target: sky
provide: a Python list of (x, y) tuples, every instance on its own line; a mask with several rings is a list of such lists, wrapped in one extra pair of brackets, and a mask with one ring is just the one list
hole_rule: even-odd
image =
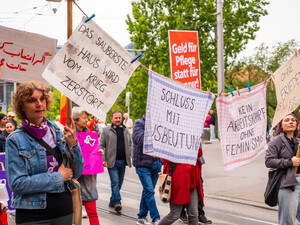
[[(0, 25), (17, 29), (41, 34), (58, 39), (58, 44), (63, 45), (67, 38), (66, 1), (64, 0), (59, 4), (51, 3), (45, 0), (1, 0), (0, 15)], [(256, 33), (256, 39), (249, 42), (244, 51), (240, 53), (239, 57), (250, 56), (255, 53), (254, 48), (264, 42), (267, 46), (272, 46), (278, 42), (285, 42), (294, 38), (300, 44), (300, 34), (298, 14), (300, 9), (300, 0), (270, 0), (271, 2), (267, 8), (269, 14), (261, 19), (259, 25), (261, 29)], [(132, 9), (131, 4), (132, 0), (111, 0), (107, 1), (101, 0), (78, 0), (77, 3), (84, 12), (88, 15), (95, 13), (94, 21), (112, 37), (123, 46), (125, 46), (130, 43), (129, 35), (125, 21), (128, 14), (131, 14)], [(73, 9), (73, 28), (74, 30), (81, 20), (83, 14), (74, 4)], [(52, 8), (57, 8), (55, 15)]]

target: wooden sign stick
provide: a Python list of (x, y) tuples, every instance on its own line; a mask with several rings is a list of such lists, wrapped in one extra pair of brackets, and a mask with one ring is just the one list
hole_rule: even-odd
[[(296, 155), (297, 158), (300, 158), (300, 147), (298, 144), (298, 149)], [(297, 174), (298, 166), (295, 166), (294, 169), (294, 174), (296, 175)]]

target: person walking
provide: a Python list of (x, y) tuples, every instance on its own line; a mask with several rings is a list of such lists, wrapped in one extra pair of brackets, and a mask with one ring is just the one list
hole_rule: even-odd
[(104, 153), (103, 166), (107, 167), (110, 178), (111, 186), (111, 195), (110, 199), (109, 206), (110, 207), (114, 208), (116, 212), (120, 212), (122, 208), (121, 201), (121, 196), (120, 191), (122, 186), (125, 173), (126, 167), (127, 166), (131, 167), (131, 139), (130, 134), (127, 128), (122, 125), (122, 113), (119, 111), (113, 111), (110, 117), (112, 124), (104, 128), (100, 140), (100, 146)]
[(150, 211), (150, 216), (152, 220), (152, 224), (158, 224), (160, 219), (160, 215), (156, 205), (155, 196), (155, 188), (158, 178), (158, 173), (161, 172), (161, 159), (157, 158), (147, 155), (143, 153), (143, 145), (145, 126), (145, 116), (141, 117), (143, 118), (135, 121), (133, 129), (133, 133), (132, 137), (133, 143), (133, 166), (135, 166), (137, 174), (143, 187), (142, 195), (141, 197), (138, 216), (137, 224), (143, 225), (146, 224), (146, 225), (150, 224), (147, 220), (147, 215)]
[[(51, 95), (48, 88), (43, 83), (33, 81), (23, 83), (18, 86), (13, 97), (13, 107), (16, 114), (22, 121), (22, 128), (18, 129), (7, 137), (6, 148), (6, 157), (5, 161), (8, 183), (13, 193), (11, 207), (16, 209), (16, 225), (72, 225), (73, 206), (70, 188), (75, 185), (71, 180), (80, 176), (83, 170), (83, 160), (80, 147), (77, 141), (74, 122), (71, 118), (71, 124), (64, 127), (63, 135), (55, 124), (45, 118), (45, 114), (51, 107)], [(68, 161), (72, 164), (70, 169), (65, 167)], [(69, 160), (72, 153), (74, 160)]]
[[(269, 142), (265, 157), (265, 164), (267, 168), (284, 170), (285, 172), (280, 182), (280, 187), (278, 195), (278, 206), (279, 204), (278, 215), (279, 225), (296, 225), (296, 218), (298, 205), (298, 201), (297, 190), (300, 190), (299, 182), (300, 180), (300, 172), (298, 168), (297, 178), (294, 173), (294, 166), (300, 166), (300, 158), (296, 158), (297, 148), (298, 150), (298, 145), (296, 125), (296, 118), (294, 114), (289, 114), (283, 118), (280, 122), (277, 127), (276, 136)], [(297, 189), (295, 192), (295, 188)]]
[[(90, 225), (99, 225), (99, 220), (96, 207), (96, 200), (98, 200), (97, 183), (97, 175), (95, 174), (93, 175), (81, 175), (78, 179), (79, 184), (80, 182), (81, 192), (81, 196), (87, 215), (89, 219)], [(72, 110), (72, 115), (73, 119), (75, 122), (76, 129), (76, 133), (81, 132), (89, 132), (91, 131), (87, 128), (88, 118), (88, 114), (85, 110), (80, 107), (74, 107)]]
[(124, 113), (124, 117), (123, 124), (128, 130), (130, 134), (131, 136), (133, 132), (133, 123), (132, 119), (129, 118), (129, 114), (128, 113)]
[(170, 210), (169, 214), (162, 218), (158, 224), (159, 225), (169, 225), (173, 223), (178, 219), (179, 219), (183, 208), (186, 206), (188, 215), (188, 224), (193, 225), (198, 225), (198, 201), (200, 201), (203, 206), (203, 191), (201, 177), (201, 168), (202, 162), (200, 162), (202, 154), (202, 150), (200, 145), (197, 159), (196, 166), (191, 165), (187, 164), (175, 164), (167, 160), (164, 160), (164, 174), (168, 174), (170, 169), (175, 167), (172, 177), (171, 187)]

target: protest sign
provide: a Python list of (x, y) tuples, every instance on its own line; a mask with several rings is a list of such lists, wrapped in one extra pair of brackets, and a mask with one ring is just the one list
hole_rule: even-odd
[(183, 83), (188, 86), (199, 89), (201, 88), (200, 69), (200, 62), (198, 42), (198, 31), (187, 31), (169, 30), (168, 35), (169, 33), (169, 49), (170, 53), (171, 75), (172, 79)]
[(65, 95), (70, 99), (101, 120), (106, 121), (106, 114), (110, 109), (121, 92), (125, 87), (131, 75), (140, 64), (136, 61), (131, 64), (132, 56), (96, 24), (92, 20), (85, 24), (84, 19), (74, 31), (69, 39), (47, 67), (42, 76), (53, 86)]
[(275, 72), (273, 77), (276, 91), (277, 105), (275, 113), (272, 124), (272, 127), (274, 127), (287, 115), (295, 110), (299, 106), (300, 102), (300, 96), (299, 92), (300, 88), (300, 55), (295, 55), (292, 57)]
[(81, 147), (82, 155), (84, 159), (84, 169), (82, 174), (87, 175), (102, 173), (104, 172), (103, 163), (101, 154), (99, 151), (100, 149), (97, 132), (78, 132), (76, 134), (80, 147)]
[(2, 72), (1, 79), (10, 81), (21, 82), (34, 80), (39, 81), (46, 83), (46, 82), (41, 75), (47, 65), (51, 60), (54, 56), (56, 52), (57, 40), (53, 39), (40, 35), (23, 31), (13, 29), (2, 26), (0, 26), (0, 68), (2, 67)]
[(266, 102), (266, 83), (263, 83), (252, 88), (251, 92), (246, 89), (240, 90), (240, 97), (237, 93), (233, 96), (221, 96), (217, 98), (216, 102), (218, 117), (218, 126), (224, 164), (225, 170), (229, 170), (246, 164), (252, 161), (264, 151), (267, 145), (266, 140), (267, 119)]
[(207, 114), (214, 100), (214, 94), (202, 91), (186, 86), (178, 82), (175, 82), (165, 77), (154, 72), (150, 71), (149, 74), (148, 91), (145, 123), (144, 146), (144, 153), (149, 155), (166, 159), (176, 163), (182, 163), (195, 165), (200, 144), (202, 131), (204, 126), (204, 122)]
[[(5, 153), (0, 153), (0, 184), (6, 184), (6, 190), (0, 189), (1, 192), (6, 191), (7, 191), (9, 199), (8, 202), (8, 209), (14, 209), (10, 207), (11, 204), (12, 192), (8, 184), (6, 173), (5, 158)], [(1, 193), (0, 195), (3, 196), (5, 195), (5, 193)]]

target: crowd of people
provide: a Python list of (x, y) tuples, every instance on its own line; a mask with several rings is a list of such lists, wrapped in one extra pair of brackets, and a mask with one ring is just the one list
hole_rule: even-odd
[[(165, 225), (172, 224), (179, 219), (183, 222), (193, 225), (213, 223), (205, 216), (204, 207), (204, 195), (202, 173), (202, 167), (205, 162), (202, 151), (202, 146), (199, 147), (197, 161), (195, 166), (187, 164), (176, 164), (168, 160), (150, 156), (143, 153), (143, 145), (145, 126), (145, 116), (134, 122), (129, 118), (129, 114), (118, 111), (113, 111), (110, 116), (111, 125), (99, 126), (97, 119), (89, 114), (86, 110), (80, 107), (73, 107), (71, 123), (65, 126), (59, 123), (59, 118), (54, 122), (45, 119), (46, 112), (50, 110), (52, 99), (48, 88), (39, 82), (25, 82), (17, 87), (13, 100), (13, 112), (6, 114), (0, 113), (0, 152), (6, 152), (6, 164), (8, 184), (13, 192), (11, 206), (16, 209), (15, 214), (15, 223), (19, 225), (38, 224), (72, 224), (73, 207), (71, 191), (77, 185), (72, 181), (73, 177), (79, 181), (83, 207), (91, 225), (100, 225), (99, 219), (97, 214), (96, 203), (98, 199), (97, 182), (97, 175), (82, 175), (83, 167), (83, 159), (76, 135), (79, 132), (98, 132), (103, 165), (107, 170), (111, 186), (111, 194), (108, 206), (118, 213), (122, 212), (122, 203), (121, 190), (124, 179), (126, 168), (133, 165), (142, 187), (142, 191), (137, 216), (137, 224), (154, 224)], [(275, 136), (270, 142), (266, 152), (265, 163), (268, 168), (285, 170), (285, 174), (281, 180), (281, 185), (278, 196), (279, 208), (278, 215), (280, 224), (294, 225), (297, 218), (300, 222), (300, 168), (294, 173), (294, 166), (300, 166), (300, 158), (296, 157), (299, 144), (297, 122), (295, 114), (288, 114), (278, 125)], [(167, 174), (172, 170), (171, 198), (169, 202), (170, 212), (162, 218), (158, 209), (155, 197), (155, 190), (160, 171)], [(208, 113), (204, 126), (210, 129), (210, 141), (216, 141), (215, 128), (216, 115), (212, 109)], [(21, 121), (17, 124), (16, 117)], [(150, 217), (151, 221), (146, 220)]]
[[(72, 112), (71, 124), (63, 126), (60, 122), (59, 116), (53, 122), (46, 119), (44, 114), (51, 109), (52, 98), (48, 88), (39, 82), (25, 82), (17, 87), (13, 100), (13, 112), (6, 114), (0, 114), (0, 152), (6, 152), (7, 177), (9, 186), (13, 192), (11, 207), (15, 208), (15, 223), (19, 225), (38, 224), (72, 224), (72, 216), (73, 212), (71, 190), (77, 186), (71, 179), (76, 178), (80, 184), (81, 196), (84, 212), (87, 216), (91, 225), (100, 225), (96, 207), (96, 202), (98, 198), (97, 183), (97, 175), (82, 175), (83, 167), (83, 159), (76, 136), (76, 132), (88, 132), (93, 131), (98, 132), (103, 165), (107, 169), (111, 185), (111, 195), (108, 206), (120, 213), (122, 209), (121, 196), (120, 192), (124, 179), (126, 168), (133, 165), (143, 188), (141, 196), (139, 210), (137, 216), (137, 224), (171, 224), (180, 217), (184, 223), (197, 224), (205, 219), (205, 225), (212, 222), (204, 216), (203, 205), (203, 181), (201, 175), (201, 167), (203, 163), (202, 148), (200, 147), (196, 166), (185, 164), (177, 164), (174, 173), (174, 179), (170, 204), (170, 213), (161, 219), (154, 195), (159, 174), (164, 164), (164, 172), (168, 171), (171, 162), (143, 154), (143, 145), (145, 117), (133, 122), (128, 113), (123, 114), (119, 111), (112, 112), (110, 118), (111, 124), (103, 126), (99, 124), (96, 118), (88, 114), (86, 110), (80, 107), (73, 107)], [(152, 222), (146, 221), (149, 212)], [(20, 122), (16, 122), (16, 116)]]

